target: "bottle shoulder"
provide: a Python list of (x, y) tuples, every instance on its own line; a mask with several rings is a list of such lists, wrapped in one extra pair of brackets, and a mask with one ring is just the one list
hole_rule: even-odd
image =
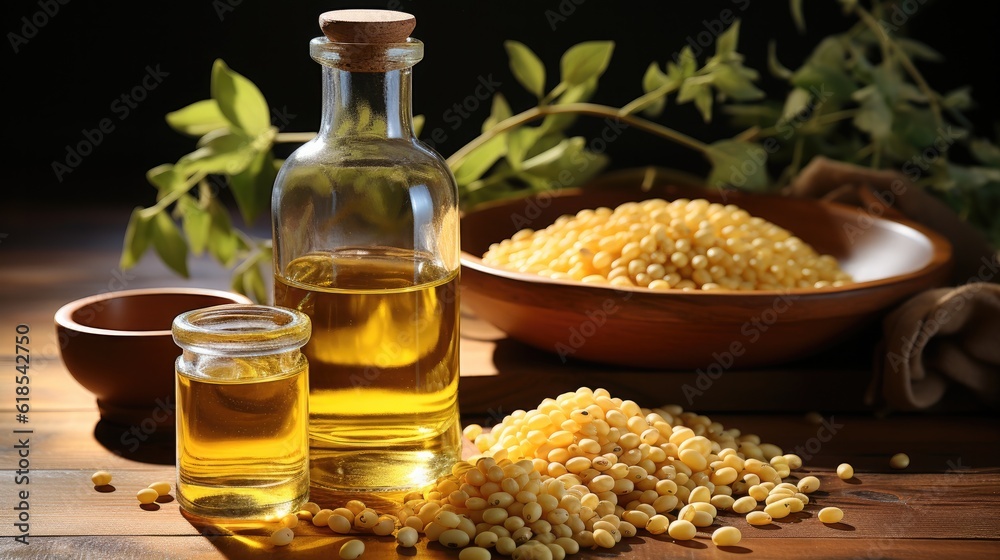
[(329, 142), (316, 139), (301, 146), (284, 161), (274, 184), (274, 197), (281, 197), (290, 191), (304, 189), (321, 193), (329, 189), (339, 190), (360, 188), (369, 185), (378, 185), (383, 189), (424, 187), (434, 192), (444, 200), (457, 201), (458, 191), (454, 176), (441, 156), (426, 146), (413, 141), (380, 139), (374, 140), (352, 138), (334, 142)]
[(286, 165), (325, 165), (341, 167), (381, 165), (385, 166), (418, 164), (435, 166), (448, 170), (447, 165), (442, 156), (421, 142), (411, 139), (389, 139), (377, 137), (349, 137), (330, 140), (317, 137), (296, 149), (286, 160)]

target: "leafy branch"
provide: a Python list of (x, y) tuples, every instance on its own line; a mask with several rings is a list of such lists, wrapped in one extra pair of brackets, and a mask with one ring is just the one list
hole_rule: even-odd
[[(699, 153), (712, 165), (709, 182), (719, 182), (733, 163), (746, 157), (757, 148), (739, 138), (707, 143), (638, 115), (655, 117), (662, 113), (673, 93), (677, 104), (693, 102), (706, 121), (710, 120), (714, 100), (734, 99), (740, 101), (760, 98), (764, 94), (752, 84), (758, 72), (743, 66), (744, 57), (736, 51), (740, 26), (738, 21), (718, 37), (715, 54), (700, 67), (690, 47), (684, 47), (676, 62), (668, 62), (664, 70), (656, 63), (651, 64), (642, 81), (644, 94), (620, 108), (588, 103), (596, 90), (597, 82), (610, 63), (615, 44), (598, 41), (583, 43), (566, 50), (560, 61), (560, 80), (550, 91), (545, 91), (546, 78), (544, 65), (526, 45), (513, 41), (505, 42), (512, 74), (524, 88), (538, 99), (539, 104), (514, 115), (502, 94), (495, 94), (490, 116), (483, 125), (482, 134), (447, 159), (455, 173), (464, 205), (471, 206), (491, 200), (581, 184), (604, 168), (607, 162), (606, 155), (588, 149), (584, 137), (566, 137), (565, 132), (579, 116), (603, 118), (606, 123), (621, 123), (621, 128), (631, 127), (676, 143)], [(760, 189), (768, 184), (766, 170), (762, 166), (745, 179), (749, 188)]]
[[(995, 245), (1000, 246), (1000, 169), (996, 145), (987, 139), (974, 138), (969, 118), (963, 113), (974, 106), (968, 86), (941, 93), (932, 88), (917, 66), (917, 61), (940, 64), (944, 57), (930, 46), (901, 35), (902, 29), (891, 23), (894, 3), (872, 0), (866, 8), (860, 0), (838, 0), (845, 12), (856, 17), (858, 22), (845, 32), (823, 38), (799, 68), (791, 71), (778, 61), (776, 46), (772, 43), (767, 64), (773, 75), (787, 82), (787, 90), (763, 101), (724, 107), (734, 124), (748, 128), (743, 137), (763, 146), (769, 140), (772, 165), (784, 165), (773, 188), (780, 189), (809, 161), (817, 155), (879, 169), (893, 169), (947, 201), (959, 215), (988, 234)], [(802, 0), (789, 0), (798, 26), (804, 28)], [(965, 155), (978, 162), (970, 165), (955, 161)]]
[[(697, 152), (711, 164), (707, 185), (759, 191), (780, 189), (817, 154), (870, 167), (897, 169), (949, 202), (962, 217), (984, 229), (1000, 245), (1000, 149), (988, 140), (971, 138), (969, 119), (962, 113), (973, 105), (968, 87), (941, 94), (931, 88), (914, 61), (939, 62), (941, 55), (923, 43), (897, 35), (882, 17), (891, 4), (872, 0), (868, 9), (857, 0), (839, 0), (845, 11), (857, 17), (857, 23), (844, 33), (824, 37), (798, 69), (788, 69), (778, 60), (776, 44), (771, 42), (766, 65), (770, 73), (787, 83), (787, 91), (771, 97), (755, 85), (760, 73), (744, 65), (744, 56), (737, 51), (740, 20), (717, 37), (715, 53), (701, 64), (688, 46), (664, 65), (651, 63), (641, 79), (642, 94), (619, 108), (589, 102), (613, 57), (613, 41), (588, 41), (567, 49), (560, 59), (558, 82), (548, 91), (545, 65), (529, 47), (513, 40), (504, 43), (513, 77), (538, 103), (515, 114), (501, 92), (494, 95), (489, 115), (479, 135), (446, 159), (457, 180), (463, 206), (583, 184), (606, 167), (609, 158), (582, 137), (567, 134), (578, 117), (600, 118), (615, 131), (632, 127)], [(199, 139), (194, 152), (148, 171), (147, 178), (158, 191), (155, 205), (134, 210), (126, 232), (121, 267), (133, 267), (151, 245), (169, 267), (186, 277), (188, 255), (208, 254), (233, 272), (233, 289), (265, 302), (264, 272), (271, 265), (270, 239), (255, 239), (233, 225), (218, 193), (227, 185), (247, 225), (268, 209), (272, 185), (281, 162), (272, 153), (273, 144), (308, 142), (316, 133), (279, 132), (270, 122), (269, 108), (257, 86), (218, 60), (212, 70), (211, 97), (166, 115), (173, 129)], [(731, 124), (741, 130), (735, 136), (709, 143), (650, 120), (662, 115), (672, 97), (676, 105), (693, 104), (705, 122), (711, 121), (717, 101)], [(952, 145), (962, 145), (979, 165), (961, 165), (951, 161)], [(805, 28), (802, 0), (790, 0), (793, 17), (801, 31)], [(418, 130), (424, 119), (413, 119)]]
[[(684, 50), (680, 64), (669, 63), (665, 74), (655, 63), (646, 74), (647, 93), (623, 108), (588, 103), (613, 56), (614, 43), (594, 40), (573, 46), (561, 57), (559, 82), (546, 92), (545, 64), (525, 45), (512, 40), (504, 43), (515, 79), (538, 99), (538, 105), (514, 115), (502, 94), (496, 94), (481, 134), (447, 159), (456, 177), (463, 205), (468, 207), (491, 200), (582, 184), (606, 167), (608, 156), (589, 149), (583, 136), (566, 136), (566, 131), (579, 116), (603, 118), (624, 127), (645, 131), (698, 152), (718, 167), (744, 155), (751, 145), (737, 139), (709, 144), (635, 114), (641, 110), (648, 115), (662, 112), (669, 94), (679, 92), (677, 103), (693, 101), (708, 120), (714, 91), (722, 98), (728, 95), (738, 99), (756, 98), (763, 94), (750, 84), (757, 73), (742, 66), (743, 57), (735, 51), (739, 29), (738, 23), (720, 36), (716, 54), (700, 69), (689, 48)], [(263, 278), (271, 257), (270, 240), (255, 239), (233, 225), (218, 196), (220, 187), (227, 184), (247, 225), (268, 208), (271, 187), (281, 162), (271, 154), (274, 143), (309, 141), (315, 133), (282, 133), (270, 124), (268, 107), (262, 94), (250, 81), (218, 60), (213, 67), (210, 99), (197, 102), (167, 115), (167, 123), (178, 132), (198, 137), (197, 149), (174, 163), (151, 168), (146, 177), (157, 190), (157, 203), (147, 208), (137, 208), (130, 219), (121, 260), (124, 269), (135, 265), (152, 244), (160, 259), (176, 272), (186, 277), (188, 254), (198, 256), (208, 252), (217, 262), (233, 271), (233, 289), (262, 301), (267, 299)], [(763, 173), (752, 182), (755, 187), (767, 184)]]

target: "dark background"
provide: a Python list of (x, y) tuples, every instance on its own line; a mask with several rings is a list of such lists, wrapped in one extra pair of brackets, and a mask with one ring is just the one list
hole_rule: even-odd
[[(620, 106), (641, 94), (641, 76), (651, 61), (664, 62), (728, 8), (743, 18), (739, 50), (748, 56), (747, 65), (762, 70), (764, 90), (785, 94), (786, 90), (766, 73), (767, 41), (777, 37), (779, 57), (786, 66), (796, 68), (822, 35), (847, 29), (854, 21), (842, 15), (836, 0), (806, 0), (807, 35), (796, 31), (785, 0), (744, 0), (617, 2), (595, 0), (441, 1), (292, 1), (216, 0), (165, 2), (101, 2), (78, 0), (34, 0), (3, 3), (6, 116), (6, 212), (30, 205), (127, 204), (149, 206), (155, 194), (143, 177), (148, 168), (175, 160), (194, 148), (194, 140), (169, 129), (163, 114), (209, 96), (210, 68), (217, 57), (258, 84), (272, 108), (292, 116), (285, 131), (311, 131), (317, 129), (321, 105), (319, 66), (308, 57), (308, 40), (320, 34), (316, 21), (321, 11), (349, 7), (393, 8), (415, 13), (418, 21), (414, 35), (426, 44), (425, 59), (414, 69), (414, 112), (427, 116), (425, 132), (443, 126), (449, 138), (437, 148), (447, 156), (476, 135), (490, 108), (486, 101), (455, 131), (445, 117), (449, 108), (474, 92), (480, 77), (492, 76), (517, 112), (534, 103), (510, 75), (502, 42), (512, 38), (528, 44), (546, 62), (549, 89), (557, 82), (559, 57), (566, 48), (584, 40), (613, 39), (617, 44), (610, 70), (603, 76), (595, 102)], [(942, 92), (969, 83), (980, 106), (971, 114), (979, 134), (992, 135), (997, 118), (999, 48), (996, 26), (1000, 16), (1000, 2), (906, 0), (914, 15), (907, 23), (911, 35), (932, 45), (948, 58), (945, 64), (920, 64), (931, 85)], [(706, 170), (699, 158), (667, 142), (631, 130), (610, 148), (613, 169), (653, 163), (698, 172)], [(660, 121), (697, 138), (709, 141), (734, 134), (720, 114), (711, 126), (704, 125), (692, 105), (677, 106), (672, 103)], [(58, 181), (51, 165), (107, 117), (115, 125), (73, 171)], [(170, 74), (123, 118), (114, 101), (140, 83), (149, 66)], [(578, 123), (571, 133), (599, 132), (600, 121)], [(46, 22), (29, 38), (23, 18)], [(27, 38), (14, 53), (11, 32)], [(59, 12), (52, 16), (37, 15), (46, 6)]]

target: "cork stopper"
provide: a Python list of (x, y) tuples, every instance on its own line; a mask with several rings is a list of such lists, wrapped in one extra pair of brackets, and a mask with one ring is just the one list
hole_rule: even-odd
[(413, 15), (398, 11), (367, 9), (349, 9), (324, 12), (319, 17), (319, 22), (322, 32), (330, 41), (340, 43), (375, 43), (380, 44), (405, 42), (415, 27), (416, 21)]

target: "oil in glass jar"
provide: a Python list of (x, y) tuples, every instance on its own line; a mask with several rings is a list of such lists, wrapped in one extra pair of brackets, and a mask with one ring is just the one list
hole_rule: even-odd
[(297, 511), (309, 498), (308, 443), (308, 362), (299, 350), (310, 334), (309, 318), (297, 311), (254, 305), (226, 305), (186, 312), (175, 319), (172, 329), (174, 339), (184, 352), (176, 361), (177, 467), (177, 498), (184, 511), (201, 517), (235, 519), (267, 519)]

